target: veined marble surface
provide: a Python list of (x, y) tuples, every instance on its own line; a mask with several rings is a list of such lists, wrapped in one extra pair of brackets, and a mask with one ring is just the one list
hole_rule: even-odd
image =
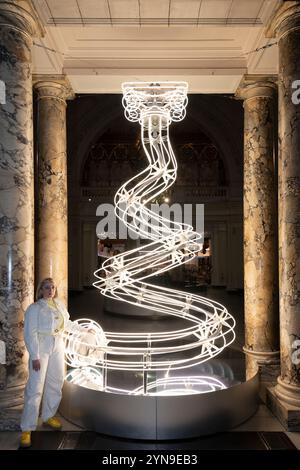
[[(1, 338), (6, 342), (6, 355), (7, 359), (6, 368), (9, 372), (6, 377), (6, 386), (16, 386), (24, 383), (25, 379), (24, 355), (25, 349), (23, 338), (23, 323), (24, 311), (33, 300), (34, 224), (33, 162), (32, 109), (32, 79), (31, 56), (31, 40), (29, 35), (7, 25), (0, 27), (0, 38), (1, 50), (0, 73), (1, 79), (5, 81), (6, 87), (6, 104), (0, 106), (0, 222), (1, 226), (0, 245), (0, 259), (1, 295), (0, 306)], [(2, 19), (0, 9), (0, 24)]]

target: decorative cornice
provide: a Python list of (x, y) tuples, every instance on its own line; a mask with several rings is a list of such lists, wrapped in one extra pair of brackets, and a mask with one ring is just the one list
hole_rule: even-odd
[(11, 1), (0, 1), (0, 27), (9, 26), (26, 34), (31, 38), (38, 37), (42, 37), (46, 34), (43, 26), (31, 1), (29, 0), (15, 0)]
[(270, 38), (275, 37), (279, 39), (286, 34), (292, 30), (296, 29), (300, 29), (300, 1), (287, 1), (280, 4), (280, 5), (271, 18), (267, 27), (265, 31), (265, 36)]
[(49, 98), (54, 98), (59, 99), (64, 101), (74, 99), (75, 95), (68, 79), (65, 75), (33, 75), (33, 84), (34, 88), (38, 93), (38, 99)]
[(235, 96), (238, 99), (246, 100), (255, 97), (266, 97), (270, 98), (274, 96), (277, 91), (277, 83), (278, 79), (277, 75), (272, 75), (248, 74), (244, 75), (236, 91)]

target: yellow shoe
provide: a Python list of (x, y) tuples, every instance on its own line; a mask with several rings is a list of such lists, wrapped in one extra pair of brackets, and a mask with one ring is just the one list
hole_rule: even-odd
[(45, 422), (42, 424), (50, 426), (52, 429), (59, 430), (62, 428), (62, 424), (61, 423), (57, 418), (53, 417), (51, 418), (50, 418)]
[(30, 447), (31, 445), (31, 431), (23, 431), (21, 435), (20, 443), (20, 447)]

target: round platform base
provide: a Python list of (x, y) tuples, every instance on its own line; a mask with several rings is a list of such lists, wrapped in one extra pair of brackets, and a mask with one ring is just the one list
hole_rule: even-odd
[(68, 420), (86, 429), (117, 437), (148, 440), (161, 440), (190, 438), (225, 431), (236, 426), (246, 420), (256, 411), (258, 404), (258, 391), (259, 383), (258, 374), (247, 381), (234, 381), (225, 389), (207, 393), (173, 396), (130, 395), (111, 393), (90, 389), (65, 381), (63, 391), (63, 397), (60, 408), (61, 414)]

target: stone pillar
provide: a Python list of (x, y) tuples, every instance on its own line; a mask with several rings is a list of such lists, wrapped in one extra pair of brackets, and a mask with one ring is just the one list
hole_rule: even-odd
[(274, 16), (267, 33), (270, 37), (276, 35), (278, 40), (279, 56), (279, 72), (278, 83), (279, 105), (279, 160), (278, 164), (279, 182), (279, 278), (280, 322), (281, 373), (276, 388), (269, 394), (271, 407), (287, 428), (291, 430), (300, 430), (300, 362), (299, 357), (300, 321), (300, 152), (300, 107), (299, 92), (295, 95), (295, 90), (299, 89), (300, 71), (300, 3), (295, 1), (288, 1), (283, 4)]
[(276, 243), (277, 233), (276, 208), (275, 159), (275, 141), (274, 137), (276, 116), (276, 85), (273, 77), (246, 75), (242, 81), (236, 96), (244, 100), (244, 284), (245, 336), (246, 370), (248, 379), (257, 372), (258, 365), (279, 365), (279, 331), (277, 265), (277, 247)]
[(65, 76), (34, 76), (34, 82), (38, 100), (37, 107), (37, 146), (38, 168), (38, 204), (36, 249), (37, 261), (36, 272), (37, 282), (46, 277), (53, 277), (57, 285), (59, 297), (67, 304), (68, 296), (68, 237), (67, 214), (67, 166), (66, 143), (66, 99), (74, 97), (69, 84)]
[(24, 311), (34, 299), (34, 194), (33, 161), (32, 110), (32, 80), (31, 49), (34, 36), (41, 36), (43, 32), (29, 2), (21, 1), (0, 2), (0, 78), (5, 84), (6, 95), (5, 103), (0, 104), (0, 219), (1, 226), (0, 245), (0, 278), (1, 290), (0, 313), (0, 339), (5, 343), (6, 363), (0, 366), (0, 429), (17, 429), (19, 416), (14, 407), (23, 403), (23, 388), (26, 380), (27, 362), (23, 337), (23, 327)]

